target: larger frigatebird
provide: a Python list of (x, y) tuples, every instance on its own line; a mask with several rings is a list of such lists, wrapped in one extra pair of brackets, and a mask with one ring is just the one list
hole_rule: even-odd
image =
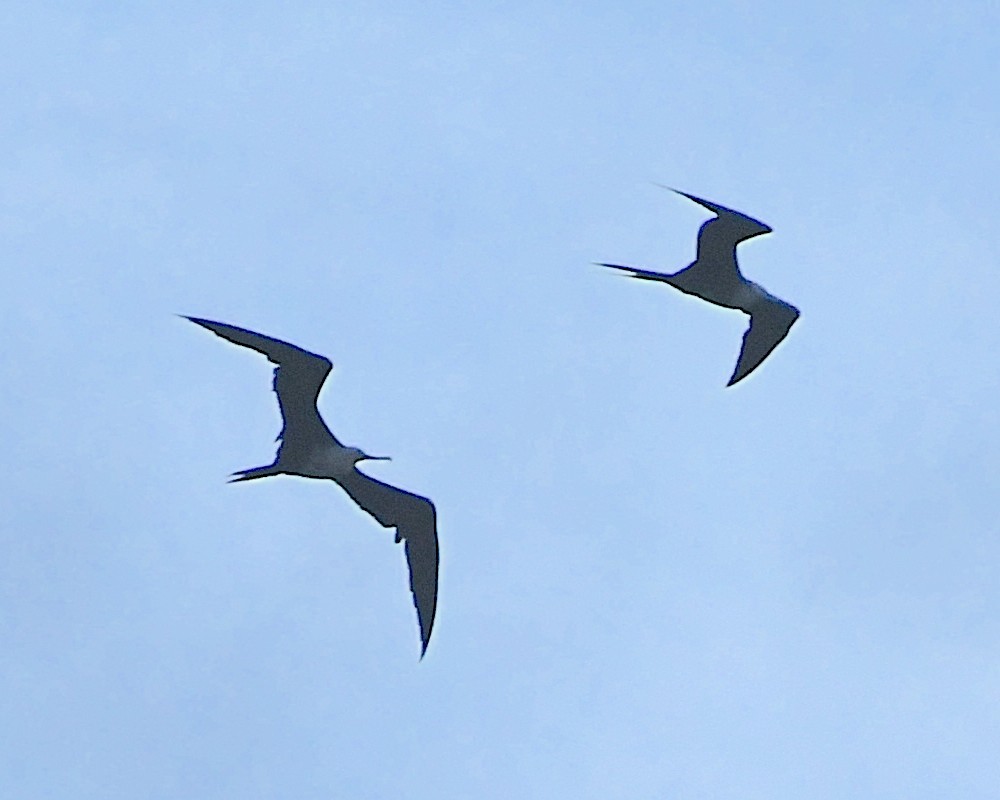
[(750, 316), (750, 324), (744, 335), (740, 356), (727, 386), (731, 386), (749, 375), (774, 349), (785, 337), (800, 314), (797, 308), (767, 292), (764, 288), (743, 276), (737, 263), (736, 246), (741, 242), (773, 231), (769, 226), (742, 213), (677, 190), (670, 189), (715, 213), (716, 217), (704, 222), (699, 231), (695, 261), (677, 273), (667, 274), (631, 267), (604, 263), (600, 265), (629, 273), (630, 277), (667, 283), (685, 293), (693, 295), (719, 306), (740, 310)]
[(435, 508), (430, 500), (379, 481), (359, 471), (356, 466), (361, 460), (390, 460), (383, 456), (370, 456), (357, 447), (346, 447), (332, 434), (319, 414), (317, 400), (321, 388), (333, 365), (327, 358), (278, 339), (235, 326), (194, 317), (184, 317), (229, 341), (264, 354), (275, 366), (273, 384), (283, 420), (276, 457), (272, 464), (235, 472), (230, 483), (283, 474), (333, 480), (365, 511), (384, 527), (396, 529), (395, 542), (405, 541), (404, 549), (409, 571), (410, 586), (419, 622), (422, 645), (421, 658), (426, 651), (433, 626), (436, 608), (439, 558)]

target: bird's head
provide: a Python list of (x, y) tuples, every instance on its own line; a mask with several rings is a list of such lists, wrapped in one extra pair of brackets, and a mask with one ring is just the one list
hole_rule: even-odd
[(346, 448), (346, 452), (350, 459), (351, 463), (355, 464), (364, 460), (391, 460), (391, 457), (385, 456), (373, 456), (366, 453), (359, 448), (355, 447)]

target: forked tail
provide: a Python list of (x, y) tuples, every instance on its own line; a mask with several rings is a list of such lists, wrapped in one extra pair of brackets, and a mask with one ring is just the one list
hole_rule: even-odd
[(233, 473), (229, 483), (251, 480), (264, 477), (281, 474), (280, 470), (276, 469), (274, 464), (271, 465), (253, 468)]
[(605, 263), (598, 263), (597, 265), (621, 271), (627, 273), (629, 277), (641, 279), (668, 282), (667, 278), (672, 277), (664, 273), (657, 272), (634, 267)]

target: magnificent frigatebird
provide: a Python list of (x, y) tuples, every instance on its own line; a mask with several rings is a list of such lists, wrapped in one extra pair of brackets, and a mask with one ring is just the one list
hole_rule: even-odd
[(751, 373), (785, 337), (800, 314), (797, 308), (767, 292), (763, 287), (745, 278), (740, 272), (736, 257), (736, 246), (741, 242), (773, 231), (769, 226), (744, 214), (677, 190), (671, 190), (703, 206), (718, 215), (704, 223), (699, 230), (695, 262), (676, 273), (666, 274), (637, 268), (604, 263), (600, 266), (626, 271), (634, 278), (668, 283), (681, 291), (701, 298), (713, 304), (742, 311), (750, 316), (750, 324), (744, 335), (739, 360), (727, 386), (731, 386)]
[(184, 317), (225, 339), (263, 354), (275, 365), (273, 384), (283, 420), (276, 457), (272, 464), (235, 472), (230, 483), (283, 474), (333, 480), (365, 511), (384, 527), (396, 529), (395, 542), (403, 541), (409, 572), (411, 589), (420, 627), (423, 657), (431, 635), (436, 609), (439, 558), (435, 508), (430, 500), (382, 482), (360, 472), (355, 466), (361, 460), (389, 460), (389, 457), (370, 456), (357, 447), (345, 447), (330, 431), (318, 412), (317, 400), (321, 387), (333, 366), (327, 358), (274, 338), (235, 326), (193, 317)]

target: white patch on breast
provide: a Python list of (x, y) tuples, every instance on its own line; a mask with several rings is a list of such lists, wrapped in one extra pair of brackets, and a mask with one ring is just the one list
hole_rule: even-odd
[(352, 455), (348, 449), (342, 448), (329, 447), (313, 452), (306, 467), (309, 475), (317, 477), (329, 477), (346, 474), (352, 469), (354, 462)]
[(767, 293), (758, 285), (751, 281), (746, 281), (741, 283), (734, 299), (737, 305), (746, 308), (752, 308), (767, 298)]

